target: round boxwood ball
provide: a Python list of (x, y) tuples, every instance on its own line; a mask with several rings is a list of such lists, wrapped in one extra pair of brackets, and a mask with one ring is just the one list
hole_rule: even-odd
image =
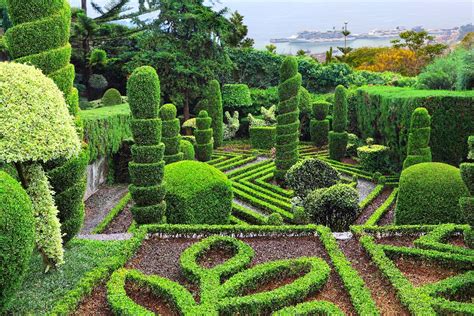
[(6, 311), (6, 309), (13, 296), (20, 286), (31, 257), (34, 245), (35, 236), (33, 211), (31, 201), (26, 193), (17, 181), (4, 172), (0, 171), (0, 314)]
[(395, 221), (397, 225), (406, 224), (429, 224), (452, 223), (463, 223), (463, 216), (459, 204), (459, 197), (468, 196), (468, 191), (461, 177), (459, 169), (447, 164), (428, 162), (414, 165), (404, 170), (401, 175), (399, 185), (399, 189), (395, 217)]
[(349, 230), (349, 226), (355, 221), (359, 212), (358, 197), (358, 193), (356, 189), (346, 184), (338, 184), (327, 188), (319, 189), (315, 190), (308, 194), (303, 203), (304, 208), (314, 223), (325, 225), (331, 228), (332, 230), (340, 232)]
[(176, 107), (172, 104), (166, 104), (162, 106), (160, 110), (160, 117), (162, 120), (167, 121), (175, 119), (177, 114), (177, 110)]
[(168, 223), (179, 224), (227, 224), (231, 213), (233, 194), (231, 184), (226, 175), (214, 167), (201, 162), (193, 161), (180, 161), (166, 166), (164, 180), (167, 190), (166, 200), (167, 206), (166, 214)]

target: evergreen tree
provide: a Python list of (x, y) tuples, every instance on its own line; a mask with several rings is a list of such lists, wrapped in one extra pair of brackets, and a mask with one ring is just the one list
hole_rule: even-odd
[(329, 134), (329, 154), (331, 159), (336, 160), (341, 160), (345, 156), (348, 139), (348, 134), (346, 130), (348, 121), (348, 112), (346, 90), (343, 85), (339, 85), (336, 89), (335, 94), (335, 100), (333, 112), (333, 120), (332, 124), (333, 130)]
[(222, 96), (219, 82), (216, 80), (211, 80), (208, 85), (206, 93), (205, 105), (205, 109), (208, 113), (212, 120), (212, 124), (214, 143), (214, 148), (222, 147), (223, 141), (223, 111)]

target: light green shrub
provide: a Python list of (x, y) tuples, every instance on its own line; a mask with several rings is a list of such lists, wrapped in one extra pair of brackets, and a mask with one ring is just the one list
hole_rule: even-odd
[(120, 93), (117, 89), (113, 88), (109, 89), (104, 93), (104, 94), (101, 101), (103, 106), (110, 106), (122, 104), (122, 97)]
[(194, 146), (190, 141), (182, 139), (181, 141), (180, 139), (180, 152), (183, 153), (183, 159), (181, 160), (194, 160), (195, 158), (195, 151)]

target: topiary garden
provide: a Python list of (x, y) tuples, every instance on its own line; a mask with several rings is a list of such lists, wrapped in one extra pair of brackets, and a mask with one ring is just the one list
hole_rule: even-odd
[[(168, 35), (172, 39), (151, 57), (143, 52), (141, 37), (163, 31), (152, 29), (137, 33), (125, 43), (116, 38), (91, 48), (84, 69), (89, 76), (101, 76), (107, 81), (121, 71), (124, 86), (116, 79), (100, 100), (88, 102), (83, 78), (78, 77), (73, 88), (75, 72), (70, 60), (78, 61), (78, 21), (87, 21), (107, 34), (112, 34), (123, 8), (119, 3), (110, 13), (92, 21), (82, 10), (72, 10), (65, 0), (39, 1), (0, 0), (12, 23), (1, 40), (5, 47), (8, 61), (0, 62), (0, 315), (44, 314), (62, 315), (472, 315), (474, 291), (474, 94), (470, 91), (423, 90), (382, 86), (377, 80), (370, 86), (354, 87), (355, 76), (381, 77), (368, 71), (349, 74), (350, 66), (337, 60), (323, 65), (308, 56), (284, 56), (237, 46), (227, 47), (235, 38), (226, 33), (209, 32), (211, 41), (202, 46), (198, 39), (207, 38), (203, 29), (211, 19), (215, 28), (229, 20), (201, 4), (197, 13), (188, 2), (182, 4), (186, 14), (160, 3), (159, 21), (163, 14), (179, 26)], [(122, 68), (118, 57), (99, 63), (92, 62), (92, 52), (102, 49), (106, 56), (137, 42), (136, 51), (127, 55), (132, 61)], [(223, 52), (234, 57), (235, 65), (222, 65), (228, 61), (217, 57)], [(80, 100), (97, 105), (82, 111), (77, 106)], [(181, 48), (182, 32), (194, 37)], [(160, 51), (172, 46), (184, 50), (174, 54)], [(227, 66), (232, 76), (213, 71)], [(214, 45), (210, 57), (201, 55), (210, 45)], [(198, 18), (201, 24), (190, 33), (190, 27)], [(147, 44), (161, 42), (162, 32)]]

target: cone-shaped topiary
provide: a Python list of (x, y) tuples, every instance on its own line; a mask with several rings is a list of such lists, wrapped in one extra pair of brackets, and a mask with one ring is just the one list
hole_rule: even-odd
[(32, 201), (36, 222), (36, 238), (37, 246), (42, 255), (48, 267), (58, 265), (63, 262), (63, 252), (60, 225), (57, 215), (58, 211), (53, 199), (49, 183), (40, 163), (62, 158), (67, 159), (78, 155), (80, 148), (80, 142), (74, 126), (73, 118), (69, 113), (62, 93), (57, 87), (52, 80), (43, 75), (41, 71), (31, 66), (13, 63), (0, 63), (0, 136), (0, 162), (15, 163), (23, 185), (29, 194)]
[[(71, 47), (69, 43), (71, 18), (71, 14), (68, 1), (62, 0), (39, 1), (33, 0), (7, 0), (8, 13), (14, 25), (5, 33), (5, 41), (8, 51), (15, 62), (33, 65), (42, 70), (43, 73), (52, 79), (63, 93), (71, 114), (77, 116), (79, 109), (79, 98), (78, 91), (73, 86), (75, 73), (74, 66), (70, 64), (71, 52)], [(55, 193), (54, 199), (59, 211), (59, 215), (62, 226), (62, 233), (64, 242), (69, 241), (78, 233), (82, 225), (84, 216), (84, 204), (82, 198), (85, 191), (87, 159), (87, 151), (78, 157), (67, 160), (50, 161), (46, 167), (48, 177)], [(79, 117), (76, 124), (80, 126)]]
[(461, 198), (459, 202), (463, 213), (465, 222), (471, 226), (470, 230), (465, 231), (465, 238), (466, 244), (473, 248), (474, 248), (474, 182), (474, 136), (470, 136), (468, 139), (469, 152), (468, 155), (468, 160), (472, 161), (465, 162), (460, 165), (460, 170), (462, 178), (468, 189), (471, 196)]
[(207, 111), (201, 110), (196, 120), (196, 125), (195, 136), (197, 145), (196, 146), (196, 155), (198, 160), (204, 162), (210, 160), (212, 155), (213, 149), (213, 132), (211, 127), (212, 119), (208, 115)]
[(0, 257), (0, 314), (6, 313), (9, 303), (15, 293), (20, 287), (34, 248), (35, 233), (34, 228), (34, 219), (31, 201), (25, 191), (17, 181), (4, 172), (0, 171), (0, 252), (2, 255)]
[(158, 75), (153, 68), (146, 66), (135, 69), (127, 83), (127, 90), (132, 117), (131, 127), (135, 143), (131, 148), (133, 161), (129, 163), (129, 170), (132, 183), (129, 188), (135, 204), (131, 210), (135, 221), (139, 224), (159, 223), (163, 221), (166, 205), (164, 200), (165, 188), (162, 182), (165, 163), (163, 159), (165, 146), (161, 141), (162, 137), (162, 121), (158, 116), (160, 97), (160, 84)]
[(103, 106), (110, 106), (122, 104), (122, 97), (120, 93), (117, 89), (113, 88), (109, 89), (104, 93), (104, 94), (101, 100)]
[(181, 128), (179, 119), (177, 117), (176, 119), (177, 111), (176, 107), (172, 104), (164, 104), (160, 109), (160, 115), (162, 122), (162, 141), (165, 145), (164, 161), (168, 164), (183, 160), (183, 154), (180, 150), (180, 140), (181, 138), (179, 133)]
[(222, 147), (223, 139), (223, 121), (224, 119), (222, 98), (220, 86), (219, 82), (216, 80), (211, 80), (208, 85), (206, 93), (205, 108), (212, 120), (212, 124), (214, 143), (214, 148)]
[(278, 88), (280, 101), (277, 108), (276, 152), (276, 157), (275, 161), (276, 167), (274, 174), (275, 178), (280, 181), (284, 180), (287, 170), (298, 161), (298, 156), (299, 130), (300, 126), (299, 115), (299, 92), (301, 87), (302, 79), (301, 74), (298, 73), (298, 63), (295, 57), (287, 57), (283, 62), (280, 71), (280, 84)]
[(335, 101), (333, 109), (333, 131), (329, 132), (329, 154), (331, 159), (336, 160), (341, 160), (345, 156), (348, 139), (348, 133), (346, 132), (348, 116), (348, 111), (346, 91), (345, 87), (341, 85), (336, 87), (335, 94)]
[(311, 119), (310, 126), (310, 133), (312, 142), (318, 147), (322, 146), (327, 145), (328, 141), (329, 125), (330, 127), (329, 121), (327, 118), (330, 103), (326, 101), (317, 101), (312, 103), (312, 114), (313, 118)]
[(432, 160), (431, 150), (429, 146), (431, 127), (431, 118), (426, 108), (419, 107), (415, 109), (411, 117), (410, 129), (408, 139), (407, 156), (403, 164), (403, 170), (415, 164), (426, 162), (431, 162)]

